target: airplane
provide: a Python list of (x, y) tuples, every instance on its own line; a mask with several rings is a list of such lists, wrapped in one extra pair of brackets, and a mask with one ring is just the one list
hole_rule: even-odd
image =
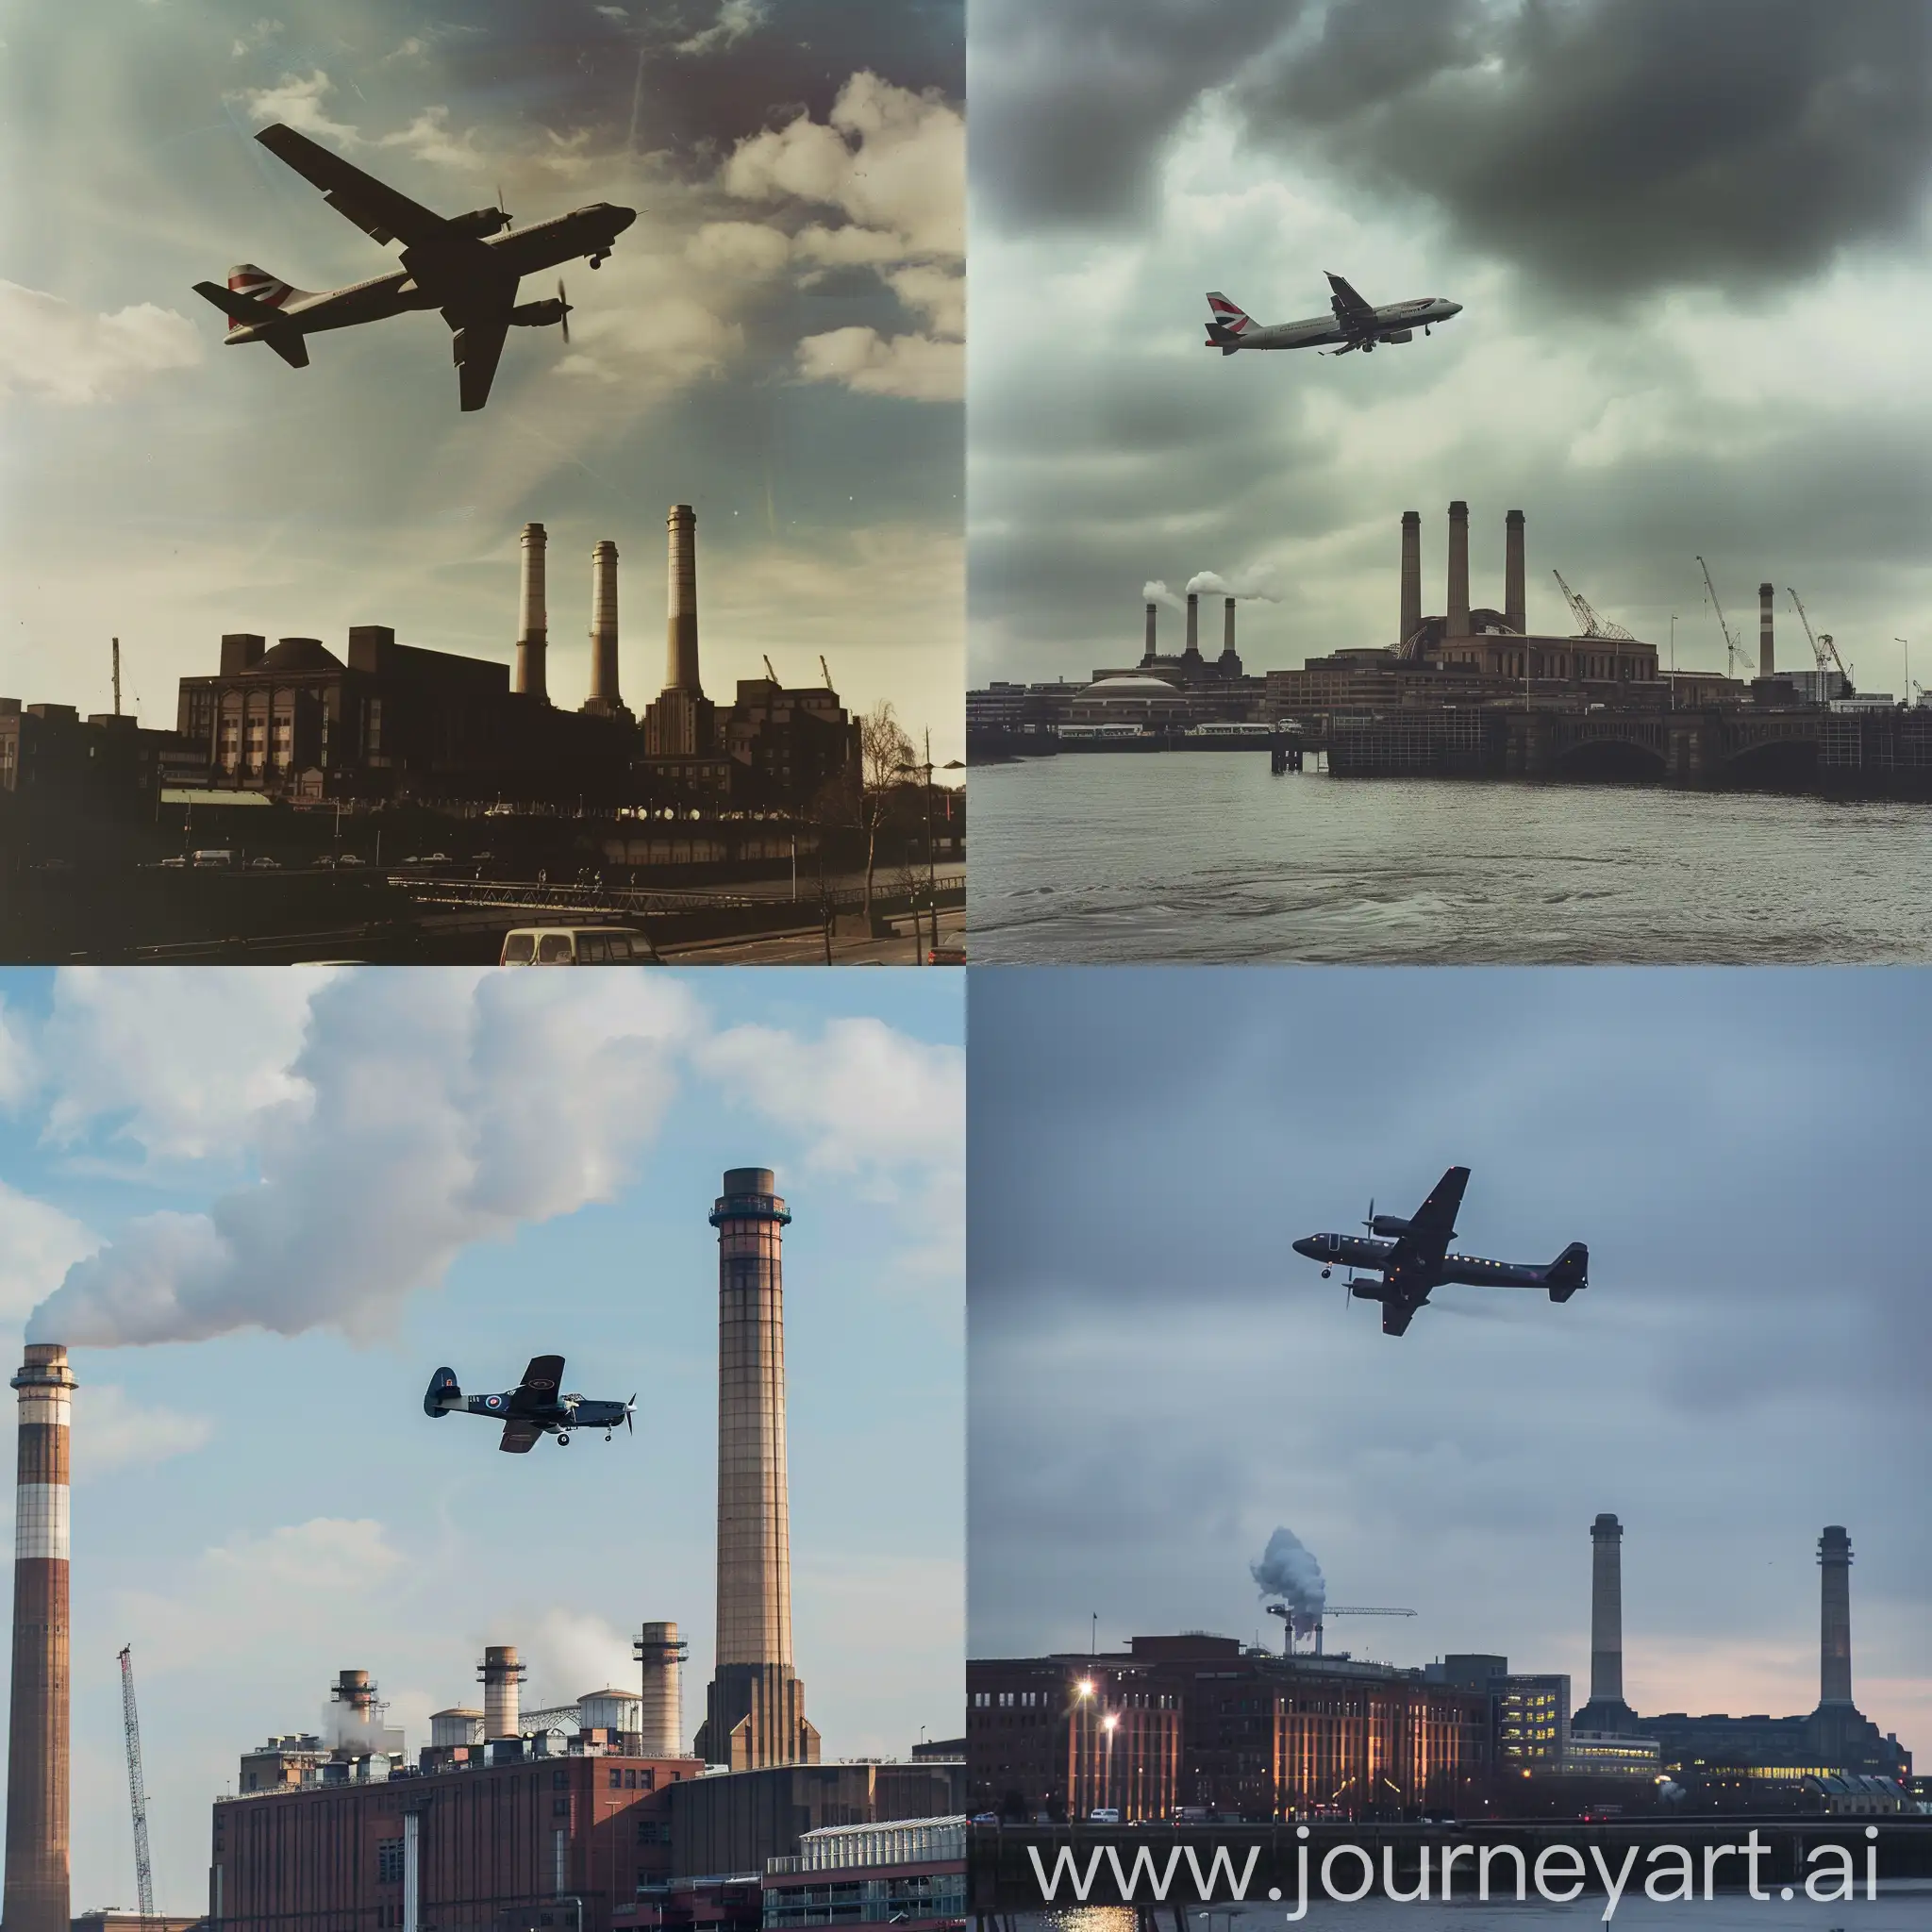
[(1371, 352), (1379, 343), (1410, 342), (1417, 325), (1428, 336), (1432, 325), (1462, 312), (1460, 304), (1431, 296), (1375, 308), (1367, 302), (1345, 278), (1325, 271), (1330, 285), (1332, 315), (1270, 325), (1259, 325), (1218, 291), (1207, 295), (1210, 315), (1205, 346), (1219, 348), (1224, 357), (1242, 349), (1287, 349), (1331, 344), (1342, 345), (1322, 353)]
[(325, 193), (324, 198), (378, 243), (401, 240), (400, 267), (367, 281), (323, 292), (299, 290), (247, 262), (231, 267), (225, 288), (205, 280), (192, 287), (229, 319), (226, 346), (262, 341), (293, 368), (308, 365), (307, 336), (412, 310), (440, 309), (452, 333), (462, 411), (485, 407), (508, 327), (558, 325), (567, 343), (569, 305), (560, 278), (556, 298), (518, 303), (519, 279), (584, 256), (596, 270), (637, 216), (631, 208), (598, 202), (515, 231), (500, 205), (446, 219), (421, 206), (289, 126), (277, 124), (262, 129), (255, 139)]
[(441, 1367), (432, 1377), (424, 1400), (425, 1412), (435, 1419), (456, 1410), (504, 1422), (499, 1449), (505, 1453), (525, 1454), (544, 1433), (556, 1434), (559, 1446), (567, 1446), (573, 1428), (604, 1427), (608, 1442), (619, 1422), (634, 1431), (635, 1394), (628, 1403), (589, 1400), (577, 1394), (559, 1394), (564, 1359), (560, 1355), (532, 1357), (519, 1385), (512, 1391), (464, 1397), (452, 1368)]
[[(1369, 1238), (1321, 1232), (1293, 1241), (1294, 1252), (1323, 1263), (1324, 1279), (1338, 1262), (1350, 1270), (1348, 1286), (1354, 1297), (1381, 1303), (1383, 1333), (1402, 1336), (1418, 1309), (1428, 1303), (1432, 1290), (1446, 1284), (1546, 1289), (1553, 1304), (1565, 1302), (1588, 1284), (1589, 1251), (1586, 1243), (1571, 1242), (1550, 1265), (1501, 1262), (1447, 1251), (1470, 1171), (1459, 1166), (1450, 1168), (1412, 1218), (1375, 1214), (1372, 1199), (1368, 1221)], [(1355, 1269), (1374, 1271), (1384, 1278), (1372, 1286), (1353, 1279)]]

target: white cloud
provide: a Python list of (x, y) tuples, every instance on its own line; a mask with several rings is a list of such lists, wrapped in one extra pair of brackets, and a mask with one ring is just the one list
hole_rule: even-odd
[(449, 109), (441, 105), (426, 107), (406, 129), (378, 138), (374, 146), (401, 149), (419, 159), (440, 165), (465, 168), (480, 167), (484, 158), (476, 147), (473, 129), (454, 134), (449, 125)]
[(35, 1074), (28, 1029), (25, 1024), (10, 1018), (5, 998), (0, 996), (0, 1110), (12, 1109), (24, 1101), (34, 1083)]
[[(736, 43), (764, 24), (768, 12), (762, 0), (721, 0), (718, 15), (712, 25), (674, 46), (675, 53), (700, 56)], [(621, 18), (616, 9), (600, 8), (598, 9)]]
[(80, 1397), (83, 1425), (75, 1435), (74, 1476), (79, 1483), (125, 1467), (153, 1463), (201, 1448), (213, 1437), (213, 1423), (206, 1416), (186, 1414), (160, 1407), (145, 1407), (133, 1401), (117, 1384), (86, 1385)]
[(273, 87), (247, 91), (241, 97), (248, 115), (261, 124), (281, 123), (308, 135), (347, 145), (355, 144), (359, 138), (355, 128), (329, 116), (323, 104), (333, 92), (333, 84), (325, 71), (318, 69), (304, 76), (286, 75)]
[(438, 1281), (462, 1248), (611, 1196), (628, 1176), (673, 1091), (672, 1048), (697, 1020), (683, 985), (655, 975), (598, 975), (582, 984), (578, 975), (488, 975), (425, 971), (353, 974), (317, 992), (304, 1048), (291, 1068), (261, 1067), (264, 1079), (301, 1081), (305, 1098), (258, 1110), (250, 1147), (258, 1178), (220, 1197), (205, 1214), (155, 1213), (133, 1221), (111, 1246), (75, 1267), (33, 1318), (33, 1332), (74, 1344), (108, 1345), (204, 1338), (247, 1328), (290, 1335), (325, 1325), (364, 1340), (388, 1332), (406, 1295)]
[(804, 381), (839, 383), (858, 392), (925, 401), (957, 401), (964, 394), (964, 345), (915, 334), (886, 337), (871, 327), (853, 325), (804, 339), (797, 347), (797, 370)]
[(768, 202), (794, 200), (838, 208), (855, 223), (898, 235), (905, 253), (958, 258), (964, 251), (965, 139), (963, 115), (934, 92), (915, 93), (863, 71), (848, 79), (824, 124), (804, 115), (738, 143), (721, 176), (726, 192), (741, 199)]
[(83, 1225), (56, 1207), (18, 1191), (0, 1180), (0, 1326), (12, 1327), (24, 1321), (29, 1310), (57, 1288), (70, 1267), (97, 1249), (101, 1241)]
[(696, 231), (686, 244), (686, 257), (695, 270), (730, 278), (761, 279), (782, 273), (791, 256), (791, 243), (781, 230), (762, 224), (737, 221), (707, 223)]
[(36, 394), (65, 404), (94, 404), (125, 395), (159, 374), (197, 365), (203, 355), (201, 334), (185, 316), (149, 302), (132, 305), (111, 313), (92, 313), (57, 295), (0, 280), (0, 392)]
[(75, 968), (58, 974), (42, 1056), (50, 1101), (44, 1134), (51, 1142), (67, 1145), (100, 1128), (141, 1148), (151, 1162), (174, 1162), (232, 1152), (247, 1142), (263, 1109), (307, 1103), (308, 1088), (291, 1068), (308, 1021), (309, 1004), (334, 975), (326, 972), (278, 973), (173, 969), (132, 974), (114, 969)]

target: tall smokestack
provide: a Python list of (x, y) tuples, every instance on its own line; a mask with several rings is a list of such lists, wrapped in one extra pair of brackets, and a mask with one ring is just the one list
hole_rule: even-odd
[(694, 511), (690, 506), (676, 505), (668, 514), (668, 597), (666, 689), (701, 693), (698, 653)]
[(1157, 604), (1150, 600), (1145, 604), (1145, 635), (1142, 664), (1152, 663), (1157, 656)]
[(1224, 640), (1223, 656), (1234, 656), (1236, 648), (1236, 600), (1232, 595), (1224, 599)]
[(1764, 581), (1759, 587), (1759, 676), (1768, 678), (1774, 675), (1774, 643), (1773, 584)]
[(1591, 1704), (1624, 1702), (1621, 1574), (1622, 1525), (1616, 1516), (1607, 1512), (1597, 1515), (1591, 1526), (1592, 1564)]
[(688, 1653), (675, 1622), (645, 1623), (632, 1648), (641, 1666), (641, 1696), (640, 1724), (642, 1756), (649, 1757), (683, 1757), (681, 1704), (681, 1665)]
[(1506, 531), (1505, 622), (1511, 629), (1521, 635), (1526, 633), (1526, 600), (1524, 560), (1524, 515), (1521, 509), (1511, 509), (1506, 515)]
[(545, 668), (547, 631), (545, 572), (546, 532), (543, 525), (535, 522), (525, 525), (521, 541), (521, 612), (514, 677), (514, 691), (547, 701)]
[(525, 1673), (514, 1645), (487, 1646), (478, 1673), (484, 1687), (484, 1739), (488, 1741), (519, 1736), (519, 1682)]
[(1449, 539), (1446, 635), (1453, 639), (1470, 635), (1469, 598), (1468, 507), (1465, 501), (1456, 500), (1449, 505)]
[(618, 550), (613, 541), (606, 540), (597, 542), (592, 553), (593, 571), (590, 702), (592, 707), (613, 710), (621, 705), (619, 690)]
[(1186, 600), (1186, 618), (1185, 655), (1190, 658), (1199, 658), (1198, 630), (1198, 592), (1189, 591)]
[(1413, 510), (1404, 511), (1402, 518), (1400, 581), (1401, 611), (1398, 642), (1406, 642), (1422, 625), (1422, 590), (1420, 546), (1420, 512)]
[(60, 1344), (27, 1344), (22, 1367), (10, 1384), (19, 1393), (13, 1634), (4, 1887), (0, 1917), (8, 1932), (66, 1932), (70, 1923), (70, 1616), (69, 1510), (71, 1392), (75, 1383)]
[(702, 1757), (739, 1769), (818, 1760), (818, 1734), (805, 1719), (803, 1689), (792, 1670), (781, 1232), (791, 1218), (769, 1169), (727, 1170), (710, 1217), (720, 1244), (720, 1365), (715, 1672), (697, 1744)]
[(1849, 1571), (1853, 1556), (1846, 1528), (1840, 1525), (1825, 1526), (1817, 1543), (1817, 1558), (1821, 1568), (1821, 1704), (1852, 1705)]

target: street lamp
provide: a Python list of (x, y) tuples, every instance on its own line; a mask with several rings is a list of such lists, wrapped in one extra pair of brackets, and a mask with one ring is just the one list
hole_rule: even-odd
[(1111, 1767), (1114, 1735), (1119, 1723), (1118, 1714), (1109, 1711), (1102, 1718), (1102, 1728), (1105, 1740), (1105, 1765), (1103, 1786), (1103, 1804), (1107, 1808), (1118, 1809), (1112, 1787)]

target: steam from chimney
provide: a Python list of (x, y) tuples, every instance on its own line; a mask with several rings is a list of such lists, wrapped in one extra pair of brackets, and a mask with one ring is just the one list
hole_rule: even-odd
[(1289, 1528), (1281, 1525), (1274, 1531), (1261, 1557), (1250, 1564), (1251, 1574), (1264, 1598), (1283, 1603), (1290, 1611), (1290, 1624), (1295, 1636), (1306, 1636), (1319, 1630), (1326, 1594), (1325, 1581), (1316, 1557)]
[(1163, 604), (1179, 613), (1184, 608), (1180, 598), (1171, 591), (1162, 580), (1150, 580), (1142, 586), (1142, 598), (1146, 603)]
[(1195, 573), (1185, 588), (1190, 594), (1216, 594), (1242, 601), (1280, 602), (1280, 594), (1272, 588), (1273, 573), (1266, 565), (1257, 565), (1237, 573), (1231, 579), (1210, 570)]

